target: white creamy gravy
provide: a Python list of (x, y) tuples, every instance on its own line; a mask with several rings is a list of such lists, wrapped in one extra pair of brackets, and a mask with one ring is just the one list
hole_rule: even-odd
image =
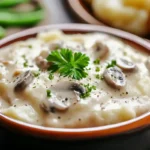
[[(149, 55), (129, 45), (120, 39), (112, 36), (100, 33), (96, 33), (67, 35), (58, 30), (48, 31), (50, 32), (39, 33), (36, 38), (31, 38), (25, 41), (20, 41), (1, 49), (0, 54), (0, 112), (6, 115), (19, 120), (33, 124), (41, 125), (43, 126), (72, 128), (99, 126), (116, 123), (128, 120), (150, 111), (150, 71), (146, 65), (149, 58)], [(69, 79), (68, 77), (60, 77), (58, 73), (54, 73), (54, 78), (49, 80), (49, 72), (46, 70), (39, 70), (37, 63), (42, 58), (38, 56), (46, 57), (44, 56), (52, 50), (51, 43), (59, 43), (63, 42), (66, 47), (78, 52), (79, 51), (86, 54), (91, 59), (87, 68), (88, 76), (80, 80)], [(115, 88), (110, 85), (102, 78), (107, 65), (113, 60), (117, 60), (119, 58), (124, 58), (134, 63), (137, 68), (133, 71), (122, 71), (125, 76), (126, 82), (126, 86), (119, 88)], [(88, 84), (97, 88), (91, 91), (90, 96), (85, 98), (77, 97), (77, 101), (69, 100), (74, 96), (72, 92), (63, 91), (62, 89), (66, 86), (68, 82), (73, 82), (82, 85)], [(47, 102), (51, 98), (47, 96), (47, 90), (51, 90), (52, 98), (57, 101), (63, 94), (64, 100), (68, 103), (72, 103), (67, 110), (53, 110), (54, 106), (46, 112), (45, 112), (41, 106), (42, 102)], [(32, 82), (21, 92), (14, 92), (14, 88), (19, 76), (26, 71), (31, 71), (33, 78)], [(94, 60), (99, 59), (99, 52), (93, 51), (93, 45), (98, 41), (99, 41), (108, 48), (108, 53), (100, 59), (100, 64), (93, 64)], [(58, 89), (52, 90), (58, 83), (62, 83), (62, 85), (60, 84)], [(43, 61), (42, 67), (46, 64)], [(36, 61), (37, 56), (38, 60)]]

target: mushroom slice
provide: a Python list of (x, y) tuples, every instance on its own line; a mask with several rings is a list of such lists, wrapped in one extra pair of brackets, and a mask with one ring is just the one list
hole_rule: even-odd
[(32, 71), (27, 71), (23, 73), (18, 76), (17, 77), (17, 78), (14, 89), (15, 92), (20, 92), (24, 90), (33, 80), (34, 78), (31, 72)]
[(147, 60), (145, 64), (149, 72), (150, 72), (150, 56), (148, 60)]
[(49, 49), (52, 50), (56, 50), (62, 48), (64, 43), (62, 40), (58, 40), (54, 41), (50, 43), (49, 44)]
[(109, 48), (107, 47), (108, 46), (99, 41), (97, 41), (93, 44), (92, 49), (92, 51), (93, 49), (96, 57), (101, 59), (101, 58), (105, 57), (108, 53), (109, 52)]
[(50, 62), (47, 62), (46, 57), (48, 56), (48, 52), (46, 51), (42, 51), (39, 56), (36, 57), (35, 60), (37, 66), (42, 70), (47, 70), (50, 66)]
[(41, 106), (42, 109), (46, 112), (54, 112), (55, 110), (64, 111), (68, 109), (69, 107), (70, 106), (66, 104), (65, 101), (63, 101), (55, 97), (53, 97), (47, 100), (42, 101)]
[(80, 99), (79, 95), (85, 92), (85, 89), (79, 84), (72, 82), (66, 81), (62, 81), (64, 82), (57, 83), (56, 85), (52, 86), (51, 90), (53, 94), (52, 95), (50, 99), (42, 101), (41, 106), (42, 109), (43, 107), (43, 110), (47, 112), (51, 111), (51, 112), (56, 109), (56, 110), (61, 111), (67, 110), (70, 106), (77, 103)]
[(127, 60), (127, 59), (120, 58), (118, 59), (117, 60), (117, 66), (123, 70), (128, 71), (134, 70), (136, 67), (136, 65), (132, 62)]
[(121, 70), (122, 69), (120, 69), (117, 67), (111, 67), (107, 69), (104, 71), (104, 78), (108, 85), (109, 84), (111, 86), (116, 88), (120, 88), (125, 86), (126, 82), (125, 76)]

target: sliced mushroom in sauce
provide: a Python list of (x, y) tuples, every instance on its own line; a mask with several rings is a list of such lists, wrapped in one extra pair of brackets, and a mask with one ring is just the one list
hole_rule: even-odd
[(145, 63), (146, 66), (149, 72), (150, 72), (150, 56)]
[(123, 70), (126, 71), (131, 71), (135, 69), (136, 69), (136, 65), (132, 62), (127, 60), (128, 59), (118, 58), (116, 62), (117, 62), (117, 66)]
[(97, 58), (101, 59), (105, 57), (105, 55), (106, 57), (109, 51), (109, 47), (108, 49), (107, 45), (103, 44), (101, 41), (97, 41), (93, 44), (92, 49), (93, 51), (94, 49), (94, 53), (96, 58), (94, 59), (99, 59)]
[(56, 50), (62, 48), (64, 43), (62, 40), (58, 40), (54, 41), (50, 43), (49, 44), (49, 49), (52, 50)]
[(25, 90), (26, 87), (32, 82), (34, 78), (31, 72), (32, 71), (27, 71), (23, 73), (16, 77), (18, 78), (16, 80), (15, 83), (14, 91), (16, 92), (20, 92), (24, 90)]
[(55, 110), (62, 111), (64, 111), (68, 109), (69, 107), (70, 106), (65, 103), (64, 102), (64, 101), (59, 99), (55, 97), (53, 97), (47, 100), (42, 101), (42, 103), (40, 105), (43, 111), (46, 112), (55, 112)]
[(57, 83), (56, 85), (52, 86), (51, 90), (53, 94), (52, 93), (52, 97), (51, 97), (47, 100), (42, 101), (41, 106), (42, 109), (47, 112), (52, 110), (51, 109), (51, 108), (55, 109), (59, 111), (63, 111), (68, 109), (71, 105), (76, 104), (80, 99), (80, 94), (83, 94), (85, 91), (84, 87), (83, 87), (79, 84), (72, 82), (66, 81), (62, 81), (64, 82)]
[(47, 62), (46, 57), (47, 59), (48, 53), (49, 55), (48, 51), (42, 51), (39, 56), (36, 57), (35, 60), (36, 65), (42, 70), (47, 70), (50, 66), (50, 62)]
[(123, 75), (125, 74), (121, 71), (122, 70), (117, 67), (109, 67), (111, 68), (107, 68), (104, 72), (104, 76), (103, 74), (105, 80), (107, 84), (113, 87), (118, 88), (124, 87), (126, 83), (125, 75)]

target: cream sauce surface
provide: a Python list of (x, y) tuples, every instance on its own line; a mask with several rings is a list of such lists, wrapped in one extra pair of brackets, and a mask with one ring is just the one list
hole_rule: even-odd
[[(65, 34), (58, 30), (55, 30), (47, 32), (39, 33), (36, 38), (31, 38), (25, 41), (20, 41), (3, 48), (0, 51), (0, 112), (10, 117), (29, 123), (44, 126), (54, 127), (73, 128), (100, 126), (110, 124), (112, 124), (128, 120), (150, 111), (150, 71), (148, 62), (150, 58), (148, 54), (141, 51), (137, 48), (130, 46), (120, 39), (106, 34), (99, 33), (77, 34)], [(66, 77), (61, 77), (58, 73), (54, 73), (52, 78), (49, 77), (49, 72), (45, 68), (47, 64), (46, 59), (45, 59), (55, 46), (60, 47), (68, 48), (74, 51), (84, 53), (91, 59), (87, 68), (88, 76), (80, 80), (76, 80)], [(108, 83), (104, 77), (104, 73), (110, 63), (114, 60), (117, 60), (121, 58), (125, 59), (134, 63), (136, 67), (133, 71), (127, 71), (121, 70), (125, 77), (126, 82), (125, 86), (117, 88)], [(71, 83), (69, 82), (84, 86), (84, 85), (89, 85), (94, 87), (87, 98), (82, 98), (74, 91), (65, 90), (67, 86)], [(25, 71), (30, 71), (33, 78), (31, 83), (22, 91), (13, 91), (19, 78)], [(100, 50), (97, 50), (95, 43), (97, 42), (102, 44)], [(98, 65), (93, 62), (98, 59), (101, 61)], [(55, 109), (57, 101), (59, 104), (59, 110)], [(106, 54), (101, 51), (102, 48), (107, 49)], [(51, 90), (51, 97), (48, 96), (48, 90)], [(67, 109), (63, 108), (68, 105)], [(41, 65), (44, 69), (40, 69)], [(49, 101), (51, 98), (51, 104)]]

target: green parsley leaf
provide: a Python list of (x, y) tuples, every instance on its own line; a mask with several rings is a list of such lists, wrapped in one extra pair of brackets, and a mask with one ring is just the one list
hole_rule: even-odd
[(33, 45), (28, 45), (28, 49), (29, 47), (31, 50), (32, 46)]
[(47, 97), (51, 97), (51, 91), (49, 89), (45, 92), (47, 92)]
[(127, 56), (127, 52), (125, 50), (123, 53), (124, 56)]
[(100, 75), (98, 74), (97, 74), (94, 76), (98, 79), (100, 79)]
[(37, 72), (33, 72), (34, 77), (38, 77), (40, 74), (40, 72), (38, 70)]
[(51, 52), (47, 58), (47, 61), (52, 63), (52, 64), (49, 69), (49, 71), (51, 71), (53, 73), (57, 71), (60, 75), (61, 76), (67, 77), (71, 77), (73, 79), (79, 80), (86, 77), (87, 76), (87, 72), (85, 72), (85, 67), (87, 67), (89, 63), (89, 57), (88, 57), (84, 54), (80, 52), (73, 52), (72, 50), (68, 49), (62, 49), (58, 50), (55, 50)]
[(23, 64), (24, 67), (28, 67), (28, 60), (27, 60), (25, 55), (22, 55), (22, 59), (23, 58), (25, 62)]
[(28, 61), (26, 61), (23, 63), (24, 67), (28, 67)]
[(48, 79), (49, 78), (51, 81), (54, 77), (54, 76), (50, 71)]
[(92, 62), (96, 65), (97, 65), (101, 62), (99, 61), (101, 60), (97, 59)]
[(102, 80), (105, 78), (101, 75), (97, 74), (96, 73), (95, 78)]
[(96, 90), (96, 86), (93, 86), (92, 84), (92, 86), (88, 84), (82, 86), (86, 87), (85, 88), (86, 92), (85, 93), (80, 95), (81, 98), (84, 98), (89, 97), (92, 90)]
[(100, 71), (100, 68), (98, 67), (96, 67), (95, 71), (98, 72)]
[(108, 68), (116, 66), (116, 60), (112, 60), (111, 63), (107, 63), (109, 64), (105, 67)]

